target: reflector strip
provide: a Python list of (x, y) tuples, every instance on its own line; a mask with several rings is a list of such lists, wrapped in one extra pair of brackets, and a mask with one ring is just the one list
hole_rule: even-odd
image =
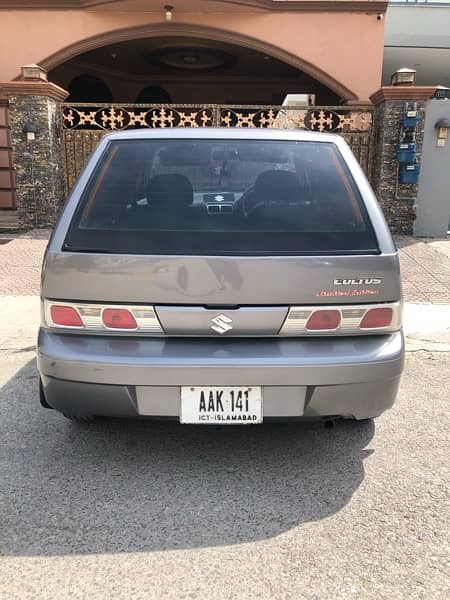
[(355, 218), (358, 224), (362, 224), (363, 220), (358, 203), (355, 196), (347, 177), (335, 153), (335, 151), (330, 148), (327, 148), (328, 152), (330, 155), (336, 168), (342, 182), (345, 188), (355, 216)]
[(90, 213), (95, 199), (98, 191), (102, 183), (108, 169), (119, 149), (116, 145), (112, 150), (103, 167), (100, 173), (97, 181), (94, 188), (91, 192), (90, 196), (83, 211), (81, 220), (84, 221), (88, 217)]

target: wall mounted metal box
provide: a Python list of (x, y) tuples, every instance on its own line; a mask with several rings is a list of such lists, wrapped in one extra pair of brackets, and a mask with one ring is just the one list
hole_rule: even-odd
[(398, 144), (397, 149), (397, 159), (399, 163), (413, 163), (416, 158), (416, 142), (410, 142), (408, 143), (402, 143)]
[(412, 129), (417, 127), (419, 119), (418, 111), (416, 110), (410, 110), (405, 112), (402, 118), (402, 122), (401, 124), (403, 128), (405, 128)]
[(413, 164), (401, 164), (399, 172), (399, 183), (407, 183), (414, 184), (418, 183), (418, 179), (420, 171), (420, 166), (417, 162)]

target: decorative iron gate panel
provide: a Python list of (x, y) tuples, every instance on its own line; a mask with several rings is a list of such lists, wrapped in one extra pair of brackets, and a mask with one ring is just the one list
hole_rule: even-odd
[(61, 123), (63, 138), (63, 159), (65, 174), (65, 189), (66, 193), (70, 190), (90, 154), (102, 137), (109, 132), (130, 129), (178, 127), (220, 127), (297, 129), (340, 134), (347, 140), (365, 172), (370, 178), (372, 157), (374, 112), (372, 106), (352, 106), (295, 108), (278, 106), (234, 105), (165, 105), (143, 104), (104, 104), (94, 105), (76, 103), (78, 104), (61, 104)]

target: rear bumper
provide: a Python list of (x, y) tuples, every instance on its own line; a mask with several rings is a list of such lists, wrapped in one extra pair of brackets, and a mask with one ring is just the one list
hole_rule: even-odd
[(263, 385), (264, 417), (292, 418), (331, 416), (366, 418), (376, 416), (394, 404), (404, 360), (404, 343), (402, 332), (384, 336), (312, 339), (241, 339), (115, 338), (56, 334), (43, 329), (39, 333), (38, 363), (47, 402), (53, 407), (67, 414), (78, 415), (157, 416), (178, 417), (180, 412), (180, 385)]

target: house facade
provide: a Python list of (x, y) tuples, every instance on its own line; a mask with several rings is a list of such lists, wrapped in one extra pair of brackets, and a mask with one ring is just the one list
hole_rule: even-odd
[[(387, 216), (394, 229), (410, 231), (412, 222), (411, 207), (394, 202), (394, 164), (385, 172), (398, 136), (397, 125), (406, 102), (415, 102), (420, 115), (433, 87), (386, 87), (380, 92), (383, 65), (385, 16), (388, 2), (374, 0), (172, 0), (170, 5), (154, 0), (26, 0), (19, 2), (0, 0), (0, 227), (52, 226), (72, 182), (93, 146), (110, 129), (146, 126), (277, 126), (337, 132), (345, 135), (376, 187)], [(416, 140), (420, 148), (420, 128)]]
[(450, 0), (391, 0), (386, 14), (385, 35), (385, 47), (383, 65), (383, 83), (388, 85), (392, 73), (399, 68), (406, 66), (414, 68), (417, 73), (417, 84), (422, 85), (438, 85), (450, 87)]

